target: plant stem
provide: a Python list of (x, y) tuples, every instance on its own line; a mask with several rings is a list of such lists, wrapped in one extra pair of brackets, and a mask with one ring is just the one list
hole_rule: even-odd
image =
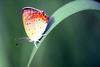
[(90, 0), (89, 2), (89, 0), (85, 1), (79, 0), (81, 1), (77, 0), (79, 1), (73, 1), (67, 4), (66, 4), (60, 8), (56, 11), (55, 12), (50, 18), (49, 21), (52, 20), (52, 17), (54, 21), (51, 23), (53, 23), (50, 27), (46, 33), (46, 36), (43, 37), (38, 45), (38, 47), (37, 48), (33, 47), (33, 48), (29, 61), (27, 65), (27, 67), (30, 67), (31, 64), (33, 59), (34, 59), (34, 57), (37, 51), (42, 44), (42, 43), (48, 34), (57, 26), (60, 22), (66, 18), (67, 18), (72, 15), (78, 12), (85, 10), (100, 10), (100, 3)]

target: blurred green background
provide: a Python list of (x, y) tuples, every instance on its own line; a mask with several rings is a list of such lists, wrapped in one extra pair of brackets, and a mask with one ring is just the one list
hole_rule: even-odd
[[(43, 42), (36, 54), (34, 59), (30, 67), (100, 67), (100, 12), (95, 10), (86, 10), (75, 14), (64, 20), (56, 27), (54, 29), (46, 38)], [(23, 27), (21, 15), (21, 9), (26, 6), (33, 7), (40, 9), (45, 10), (45, 11), (49, 17), (50, 16), (59, 8), (65, 4), (70, 2), (74, 0), (4, 0), (0, 1), (0, 67), (26, 67), (33, 47), (32, 43), (30, 43), (26, 41), (21, 41), (17, 42), (16, 39), (23, 37), (26, 37), (26, 34)], [(17, 47), (16, 44), (16, 43), (18, 43)]]

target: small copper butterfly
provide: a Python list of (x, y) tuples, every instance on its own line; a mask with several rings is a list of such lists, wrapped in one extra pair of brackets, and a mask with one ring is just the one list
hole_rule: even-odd
[(36, 44), (39, 40), (40, 39), (43, 37), (43, 34), (46, 30), (48, 23), (48, 19), (49, 21), (48, 17), (43, 10), (35, 9), (37, 8), (28, 7), (24, 7), (22, 10), (22, 18), (25, 31), (28, 37), (31, 42), (34, 42), (35, 46), (38, 46)]

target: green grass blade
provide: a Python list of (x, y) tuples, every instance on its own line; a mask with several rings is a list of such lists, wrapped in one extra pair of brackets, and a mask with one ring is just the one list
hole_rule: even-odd
[(30, 67), (30, 63), (31, 64), (34, 57), (36, 53), (40, 46), (41, 44), (42, 46), (42, 43), (44, 40), (48, 35), (60, 22), (66, 18), (67, 18), (72, 15), (78, 12), (85, 10), (100, 10), (100, 3), (93, 1), (88, 1), (90, 0), (86, 1), (73, 1), (67, 4), (66, 4), (60, 8), (56, 11), (55, 12), (50, 18), (50, 21), (53, 20), (52, 23), (51, 27), (50, 27), (46, 33), (46, 36), (44, 36), (38, 45), (38, 48), (33, 47), (33, 49), (28, 63), (27, 67)]

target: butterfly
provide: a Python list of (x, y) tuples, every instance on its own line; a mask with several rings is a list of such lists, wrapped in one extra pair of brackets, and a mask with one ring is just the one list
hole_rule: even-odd
[(43, 10), (35, 9), (37, 8), (28, 7), (24, 7), (22, 10), (22, 18), (25, 31), (30, 41), (30, 42), (34, 42), (34, 45), (37, 47), (36, 43), (39, 42), (39, 41), (43, 36), (46, 30), (48, 23), (49, 18), (48, 17), (44, 11)]

